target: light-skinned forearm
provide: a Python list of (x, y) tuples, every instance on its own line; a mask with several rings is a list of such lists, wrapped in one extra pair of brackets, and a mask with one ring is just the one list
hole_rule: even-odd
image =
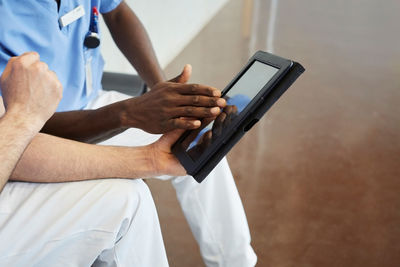
[(147, 147), (119, 147), (92, 145), (64, 139), (44, 134), (38, 134), (28, 146), (12, 174), (10, 179), (19, 181), (38, 182), (64, 182), (116, 177), (121, 178), (136, 178), (151, 177), (155, 172), (152, 159), (149, 154)]
[(150, 88), (154, 86), (157, 82), (165, 81), (164, 75), (160, 67), (150, 40), (143, 25), (134, 13), (125, 2), (122, 2), (117, 8), (110, 12), (103, 15), (105, 21), (115, 42), (121, 51), (138, 72), (139, 74), (145, 81)]
[(8, 113), (0, 118), (0, 134), (1, 132), (0, 141), (0, 192), (8, 180), (16, 165), (28, 144), (34, 137), (38, 131), (41, 125), (39, 121), (37, 122), (28, 121), (17, 114)]

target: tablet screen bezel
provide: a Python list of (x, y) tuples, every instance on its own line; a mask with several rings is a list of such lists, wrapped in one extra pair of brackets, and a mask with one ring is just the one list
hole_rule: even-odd
[(222, 97), (224, 97), (238, 80), (248, 71), (255, 61), (258, 61), (262, 63), (278, 69), (278, 70), (266, 84), (262, 88), (257, 94), (246, 106), (231, 125), (228, 126), (224, 131), (225, 135), (218, 137), (214, 143), (197, 159), (193, 160), (191, 156), (187, 153), (186, 148), (181, 144), (185, 139), (193, 130), (186, 131), (173, 146), (172, 151), (177, 157), (186, 170), (188, 174), (195, 174), (207, 161), (224, 143), (233, 133), (237, 129), (238, 129), (245, 120), (268, 96), (268, 94), (271, 90), (290, 68), (293, 62), (273, 55), (262, 52), (257, 52), (234, 78), (225, 88), (222, 92)]

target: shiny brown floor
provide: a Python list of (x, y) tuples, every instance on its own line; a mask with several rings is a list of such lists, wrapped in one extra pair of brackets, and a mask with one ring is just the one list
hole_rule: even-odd
[[(400, 266), (400, 33), (399, 22), (400, 4), (398, 0), (331, 1), (309, 0), (295, 1), (231, 0), (165, 71), (170, 77), (175, 76), (185, 63), (192, 63), (194, 72), (191, 81), (223, 88), (256, 50), (273, 49), (274, 53), (297, 60), (305, 66), (307, 71), (238, 145), (230, 152), (228, 157), (246, 210), (252, 235), (252, 244), (259, 258), (257, 266)], [(171, 266), (203, 266), (197, 247), (178, 205), (171, 184), (151, 180), (150, 185), (157, 203), (168, 255)]]

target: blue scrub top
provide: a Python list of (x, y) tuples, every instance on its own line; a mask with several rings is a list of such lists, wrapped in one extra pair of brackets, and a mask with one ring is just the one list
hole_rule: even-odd
[[(59, 11), (55, 0), (2, 0), (0, 6), (0, 73), (2, 73), (10, 57), (17, 56), (29, 51), (35, 51), (39, 53), (42, 61), (48, 64), (50, 69), (55, 71), (64, 88), (63, 97), (56, 111), (64, 111), (81, 109), (85, 107), (89, 101), (95, 97), (101, 88), (101, 80), (104, 62), (100, 53), (100, 47), (89, 49), (84, 46), (84, 38), (88, 34), (92, 12), (92, 7), (96, 6), (101, 14), (110, 12), (120, 4), (121, 0), (94, 0), (90, 1), (80, 0), (61, 0)], [(81, 4), (85, 10), (85, 15), (62, 29), (59, 25), (58, 19)], [(91, 62), (93, 90), (89, 95), (86, 88), (86, 70), (85, 66), (87, 62)]]

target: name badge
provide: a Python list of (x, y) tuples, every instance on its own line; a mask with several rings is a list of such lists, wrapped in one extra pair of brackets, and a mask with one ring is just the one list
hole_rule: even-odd
[(61, 27), (64, 27), (79, 19), (85, 15), (85, 11), (82, 5), (80, 5), (74, 9), (63, 16), (59, 18), (59, 23)]

